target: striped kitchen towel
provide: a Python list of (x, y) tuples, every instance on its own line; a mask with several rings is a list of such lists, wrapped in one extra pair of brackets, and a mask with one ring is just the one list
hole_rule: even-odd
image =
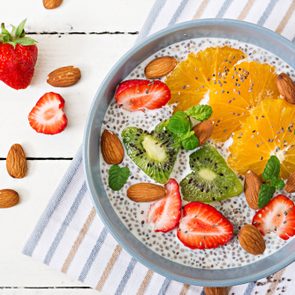
[[(202, 294), (203, 288), (196, 286), (191, 286), (170, 280), (148, 269), (133, 258), (118, 245), (95, 213), (85, 181), (82, 162), (81, 151), (79, 151), (32, 234), (24, 249), (25, 254), (31, 256), (60, 271), (98, 290), (102, 290), (106, 294), (153, 294)], [(150, 14), (139, 36), (139, 40), (169, 25), (191, 19), (216, 17), (221, 18), (232, 18), (249, 21), (269, 28), (283, 35), (289, 39), (295, 42), (295, 0), (177, 0), (157, 0), (154, 5)], [(292, 265), (274, 275), (257, 282), (231, 287), (231, 294), (294, 294), (295, 282), (295, 264)]]

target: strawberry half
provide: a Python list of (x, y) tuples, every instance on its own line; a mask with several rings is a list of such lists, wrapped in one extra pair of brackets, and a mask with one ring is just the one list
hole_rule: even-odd
[(66, 128), (67, 124), (67, 118), (63, 110), (65, 102), (61, 95), (53, 92), (49, 92), (44, 94), (38, 101), (34, 107), (31, 111), (28, 118), (30, 124), (33, 129), (40, 133), (49, 134), (56, 134), (62, 132)]
[(135, 111), (147, 109), (151, 110), (160, 108), (166, 104), (170, 100), (171, 96), (170, 90), (166, 84), (158, 80), (152, 80), (154, 81), (146, 80), (142, 80), (139, 79), (135, 80), (127, 80), (119, 84), (116, 90), (115, 94), (115, 98), (118, 104), (128, 111)]
[(293, 201), (283, 195), (277, 195), (276, 197), (272, 198), (270, 202), (264, 207), (258, 211), (256, 213), (252, 220), (252, 224), (257, 227), (260, 232), (264, 235), (271, 232), (274, 232), (282, 239), (286, 240), (295, 235), (295, 209)]
[(213, 207), (207, 204), (199, 202), (192, 202), (183, 207), (183, 216), (180, 222), (179, 227), (177, 232), (177, 236), (182, 243), (186, 246), (192, 249), (206, 249), (215, 248), (219, 246), (224, 245), (232, 239), (233, 235), (233, 226), (228, 219), (227, 219), (218, 211)]
[(181, 213), (181, 198), (179, 190), (179, 185), (175, 179), (169, 179), (168, 183), (165, 185), (166, 191), (166, 197), (152, 204), (149, 209), (147, 218), (147, 222), (153, 227), (154, 231), (159, 232), (167, 232), (175, 228), (178, 224), (180, 219)]

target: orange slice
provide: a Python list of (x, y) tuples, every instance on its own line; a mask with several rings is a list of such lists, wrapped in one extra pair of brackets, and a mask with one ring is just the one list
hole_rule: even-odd
[(197, 53), (190, 53), (185, 61), (180, 62), (167, 78), (166, 83), (170, 89), (172, 97), (169, 103), (172, 104), (177, 103), (176, 110), (185, 110), (192, 106), (197, 105), (204, 97), (208, 90), (212, 90), (217, 85), (219, 80), (223, 78), (233, 65), (238, 61), (245, 58), (245, 54), (241, 51), (227, 46), (225, 47), (211, 47)]
[(212, 117), (215, 123), (212, 138), (218, 141), (224, 141), (230, 137), (234, 131), (238, 130), (245, 119), (249, 116), (251, 109), (257, 105), (261, 101), (266, 98), (277, 98), (279, 94), (276, 84), (276, 77), (275, 68), (267, 64), (263, 64), (256, 62), (242, 62), (233, 66), (223, 81), (220, 81), (214, 91), (210, 91), (210, 104), (213, 109), (213, 115)]
[(259, 175), (263, 172), (266, 163), (271, 155), (276, 155), (279, 159), (281, 163), (281, 176), (286, 179), (291, 173), (295, 171), (295, 136), (294, 132), (295, 122), (295, 106), (288, 103), (280, 98), (275, 100), (270, 98), (262, 101), (257, 107), (253, 109), (248, 117), (243, 124), (241, 129), (236, 132), (233, 138), (233, 142), (229, 149), (230, 153), (228, 160), (229, 165), (235, 170), (241, 174), (245, 174), (246, 171), (250, 169)]

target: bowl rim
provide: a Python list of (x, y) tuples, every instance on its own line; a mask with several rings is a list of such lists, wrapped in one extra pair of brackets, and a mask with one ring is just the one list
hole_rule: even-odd
[[(83, 146), (82, 150), (84, 170), (86, 177), (86, 182), (95, 208), (97, 213), (116, 241), (134, 258), (148, 268), (167, 278), (191, 285), (208, 286), (229, 286), (242, 284), (252, 282), (272, 274), (287, 266), (295, 260), (295, 256), (290, 255), (284, 260), (279, 260), (272, 266), (256, 273), (249, 273), (242, 277), (236, 278), (217, 280), (213, 281), (211, 280), (186, 277), (171, 272), (164, 268), (160, 265), (156, 265), (145, 258), (142, 252), (134, 250), (126, 240), (122, 238), (122, 234), (118, 233), (109, 217), (104, 210), (102, 204), (100, 203), (95, 185), (93, 181), (93, 172), (91, 171), (90, 148), (90, 140), (95, 113), (95, 108), (108, 84), (111, 83), (115, 72), (127, 62), (133, 55), (152, 42), (169, 34), (185, 29), (196, 28), (203, 25), (226, 25), (249, 29), (259, 32), (275, 40), (291, 50), (295, 52), (295, 47), (292, 42), (280, 35), (266, 28), (244, 21), (228, 19), (216, 19), (208, 19), (192, 20), (180, 23), (161, 30), (144, 39), (129, 50), (118, 60), (108, 73), (105, 78), (101, 83), (94, 97), (87, 120), (86, 126), (84, 131)], [(240, 267), (225, 269), (221, 269), (222, 271), (238, 269), (257, 263), (262, 260), (257, 261)], [(270, 258), (286, 246), (284, 246), (274, 253), (262, 259)], [(215, 272), (220, 270), (200, 269), (195, 269), (201, 271), (210, 271)], [(190, 267), (183, 265), (184, 269)], [(124, 226), (127, 231), (129, 230)]]

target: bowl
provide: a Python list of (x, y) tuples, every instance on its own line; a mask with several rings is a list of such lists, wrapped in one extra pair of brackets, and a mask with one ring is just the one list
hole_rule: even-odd
[(203, 269), (186, 266), (167, 259), (159, 255), (146, 246), (133, 235), (128, 230), (117, 215), (110, 202), (106, 193), (101, 179), (100, 164), (100, 132), (103, 119), (108, 106), (113, 97), (117, 84), (127, 76), (132, 69), (157, 51), (173, 43), (192, 38), (205, 37), (229, 38), (256, 45), (267, 50), (281, 58), (292, 67), (295, 67), (295, 47), (290, 41), (267, 29), (246, 22), (224, 19), (205, 19), (191, 21), (172, 26), (153, 35), (131, 49), (120, 59), (105, 78), (95, 96), (87, 122), (84, 138), (83, 153), (84, 165), (87, 183), (93, 202), (98, 214), (119, 244), (123, 246), (126, 251), (147, 267), (170, 279), (193, 285), (206, 286), (228, 286), (241, 284), (257, 280), (267, 276), (283, 268), (295, 260), (295, 238), (273, 254), (253, 263), (239, 267), (224, 269)]

